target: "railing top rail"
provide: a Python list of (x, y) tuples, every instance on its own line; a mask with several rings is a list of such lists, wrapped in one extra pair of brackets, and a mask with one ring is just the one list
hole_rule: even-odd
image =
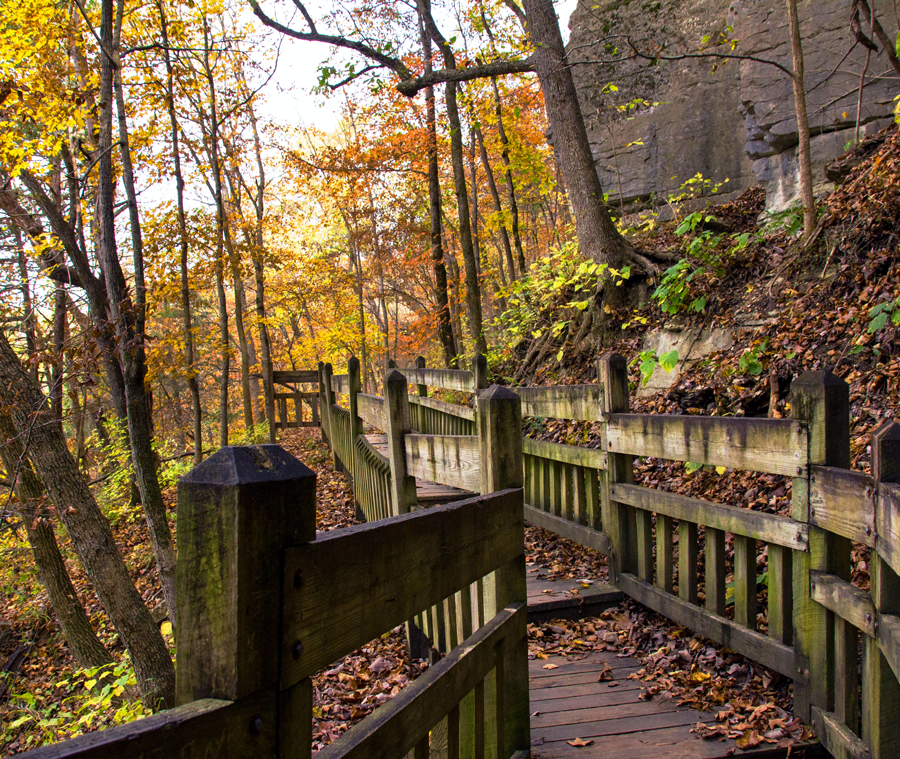
[(678, 415), (610, 414), (607, 427), (609, 452), (692, 462), (801, 478), (807, 474), (809, 445), (806, 425), (793, 420)]
[(470, 393), (475, 391), (475, 374), (471, 371), (463, 370), (436, 369), (411, 367), (402, 370), (410, 383), (461, 391)]
[[(368, 523), (326, 533), (307, 545), (285, 551), (284, 583), (285, 592), (281, 688), (287, 688), (415, 615), (522, 555), (523, 499), (522, 489), (512, 489), (373, 523)], [(302, 577), (303, 593), (296, 592), (295, 577)], [(295, 656), (294, 641), (303, 641), (299, 656)]]

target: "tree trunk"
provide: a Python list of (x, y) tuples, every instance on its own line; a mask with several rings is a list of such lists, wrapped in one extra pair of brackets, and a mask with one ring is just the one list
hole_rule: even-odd
[[(270, 400), (274, 391), (269, 382), (268, 368), (272, 366), (272, 354), (266, 319), (264, 266), (265, 248), (264, 231), (266, 178), (257, 121), (252, 101), (248, 103), (250, 122), (252, 129), (255, 156), (257, 165), (256, 196), (253, 200), (256, 222), (254, 229), (255, 235), (255, 243), (252, 256), (255, 280), (255, 306), (262, 358), (262, 363), (266, 409), (271, 407)], [(241, 71), (241, 82), (246, 87)]]
[[(483, 354), (487, 353), (487, 345), (483, 331), (478, 265), (471, 233), (469, 204), (465, 172), (463, 136), (457, 100), (458, 86), (457, 82), (446, 82), (445, 87), (445, 98), (450, 136), (450, 148), (459, 223), (460, 246), (465, 270), (467, 316), (469, 320), (469, 330), (474, 342), (476, 351)], [(427, 32), (442, 52), (445, 68), (456, 69), (456, 62), (452, 50), (437, 28), (431, 15), (429, 0), (417, 0), (419, 11)]]
[(505, 255), (507, 268), (511, 279), (516, 279), (516, 272), (509, 235), (503, 217), (503, 208), (494, 176), (490, 164), (482, 133), (480, 128), (475, 128), (474, 132), (478, 142), (481, 161), (485, 169), (487, 181), (499, 222), (498, 227)]
[(96, 668), (112, 662), (113, 658), (98, 639), (77, 596), (56, 541), (52, 524), (42, 505), (43, 488), (27, 459), (16, 430), (6, 415), (0, 413), (0, 435), (5, 443), (0, 448), (0, 455), (9, 478), (14, 478), (14, 487), (18, 503), (17, 509), (25, 527), (41, 582), (47, 590), (50, 601), (72, 655), (82, 668)]
[[(175, 552), (157, 475), (148, 402), (144, 384), (146, 370), (141, 337), (136, 331), (136, 315), (118, 257), (115, 235), (115, 209), (112, 144), (113, 63), (109, 55), (101, 55), (100, 98), (103, 105), (100, 116), (97, 206), (98, 245), (97, 258), (104, 275), (110, 312), (116, 331), (118, 354), (123, 371), (129, 435), (134, 470), (157, 563), (159, 575), (171, 620), (175, 623)], [(101, 7), (101, 40), (107, 50), (113, 51), (113, 0), (103, 0)]]
[(495, 99), (495, 112), (502, 149), (502, 158), (505, 169), (505, 176), (510, 206), (511, 218), (511, 229), (519, 267), (519, 274), (523, 276), (527, 271), (527, 264), (520, 234), (518, 206), (509, 152), (509, 141), (505, 129), (503, 120), (500, 95), (496, 77), (492, 77), (491, 81)]
[(220, 343), (220, 392), (219, 396), (220, 446), (225, 448), (229, 443), (229, 407), (230, 361), (231, 352), (228, 322), (227, 301), (225, 292), (222, 259), (223, 252), (220, 235), (217, 245), (215, 271)]
[(618, 268), (624, 264), (631, 248), (615, 227), (604, 202), (604, 194), (596, 169), (553, 4), (544, 0), (524, 0), (528, 32), (534, 47), (535, 69), (540, 82), (551, 131), (552, 139), (575, 218), (576, 232), (581, 254), (594, 260)]
[(188, 262), (189, 245), (184, 202), (184, 190), (185, 184), (181, 167), (179, 126), (174, 105), (174, 69), (169, 51), (168, 26), (163, 3), (159, 2), (158, 7), (163, 45), (163, 53), (166, 66), (166, 84), (165, 99), (170, 122), (172, 151), (176, 188), (180, 259), (180, 292), (182, 308), (182, 333), (185, 369), (192, 403), (194, 448), (193, 462), (195, 467), (202, 462), (203, 453), (202, 430), (202, 407), (198, 380), (196, 375), (192, 312)]
[[(23, 303), (22, 329), (26, 343), (26, 349), (30, 359), (36, 355), (37, 351), (35, 328), (36, 322), (30, 287), (30, 280), (27, 263), (28, 258), (25, 250), (20, 229), (10, 220), (9, 227), (13, 234), (15, 242), (20, 281), (20, 286)], [(33, 379), (37, 381), (37, 363), (32, 363), (30, 373)]]
[(803, 208), (804, 240), (809, 240), (815, 230), (817, 222), (817, 214), (813, 186), (810, 153), (810, 133), (805, 94), (804, 71), (804, 64), (797, 5), (797, 0), (787, 0), (787, 5), (792, 52), (793, 66), (792, 80), (798, 129), (798, 160), (800, 172), (801, 197)]
[(112, 50), (115, 60), (113, 81), (118, 119), (118, 129), (123, 182), (129, 213), (134, 272), (135, 298), (134, 332), (136, 337), (133, 349), (139, 353), (141, 362), (145, 362), (146, 288), (145, 281), (143, 247), (133, 165), (131, 155), (124, 90), (121, 74), (121, 29), (124, 16), (124, 0), (117, 0), (114, 42)]
[(25, 371), (4, 335), (0, 332), (0, 402), (21, 439), (28, 456), (66, 527), (86, 572), (111, 621), (121, 636), (130, 654), (145, 703), (156, 708), (161, 701), (170, 705), (174, 702), (174, 667), (163, 639), (129, 576), (109, 526), (69, 451), (58, 425), (51, 423), (46, 410), (46, 399)]
[[(435, 276), (435, 293), (438, 309), (438, 336), (443, 349), (445, 366), (449, 368), (458, 368), (458, 357), (460, 353), (454, 338), (450, 312), (446, 266), (444, 262), (443, 239), (443, 229), (436, 126), (435, 91), (433, 86), (428, 86), (425, 91), (429, 197), (429, 211), (432, 264)], [(422, 40), (426, 74), (431, 71), (431, 40), (420, 20), (420, 31)]]

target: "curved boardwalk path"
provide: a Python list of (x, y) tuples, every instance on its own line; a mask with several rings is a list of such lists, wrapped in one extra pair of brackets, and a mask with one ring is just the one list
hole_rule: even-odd
[[(621, 657), (614, 652), (596, 652), (586, 656), (572, 657), (554, 656), (547, 660), (530, 661), (530, 702), (533, 759), (579, 758), (584, 759), (715, 759), (742, 755), (750, 759), (784, 758), (789, 755), (787, 749), (764, 745), (748, 751), (740, 750), (733, 740), (718, 741), (698, 739), (690, 730), (696, 723), (714, 721), (714, 714), (677, 705), (674, 701), (641, 700), (641, 681), (626, 679), (641, 668), (640, 661), (632, 657)], [(542, 622), (557, 618), (573, 619), (596, 615), (623, 599), (624, 595), (610, 585), (598, 583), (587, 589), (575, 581), (550, 581), (539, 577), (539, 567), (528, 567), (528, 589), (529, 621)], [(419, 479), (417, 483), (418, 501), (423, 507), (452, 502), (475, 494)], [(818, 744), (805, 746), (805, 756), (810, 759), (829, 756)], [(373, 445), (387, 454), (386, 436), (368, 435)], [(599, 681), (599, 674), (609, 666), (615, 679)], [(804, 751), (794, 747), (790, 757), (804, 756)], [(589, 745), (573, 746), (568, 743), (577, 739)], [(556, 664), (556, 669), (543, 669), (547, 664)]]

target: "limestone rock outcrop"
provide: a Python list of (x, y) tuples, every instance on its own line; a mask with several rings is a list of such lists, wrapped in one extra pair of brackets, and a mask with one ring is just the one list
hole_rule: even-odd
[[(768, 209), (786, 208), (798, 199), (796, 155), (797, 133), (790, 76), (773, 64), (754, 60), (722, 60), (678, 57), (704, 49), (763, 59), (791, 68), (785, 0), (580, 0), (570, 19), (570, 59), (600, 178), (613, 206), (661, 205), (698, 172), (709, 181), (707, 192), (725, 197), (760, 183), (766, 188)], [(866, 51), (849, 33), (850, 3), (845, 0), (799, 0), (799, 12), (803, 37), (814, 178), (819, 192), (830, 187), (823, 168), (855, 140), (860, 79), (866, 64)], [(859, 115), (860, 138), (873, 134), (891, 122), (899, 85), (883, 54), (872, 54), (866, 71)], [(888, 34), (895, 37), (898, 21), (890, 10), (879, 17)], [(632, 48), (659, 56), (655, 61), (627, 58)]]

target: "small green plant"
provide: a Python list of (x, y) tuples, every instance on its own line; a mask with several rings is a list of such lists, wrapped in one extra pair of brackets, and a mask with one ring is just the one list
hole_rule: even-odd
[(707, 300), (705, 295), (694, 296), (691, 287), (692, 280), (706, 272), (704, 267), (693, 268), (687, 259), (683, 259), (666, 270), (659, 284), (651, 297), (658, 302), (662, 312), (674, 315), (688, 308), (696, 312), (701, 312), (705, 309)]
[(648, 350), (640, 353), (638, 357), (632, 363), (639, 363), (639, 369), (642, 377), (640, 386), (644, 387), (648, 384), (654, 372), (657, 365), (661, 366), (667, 373), (672, 371), (678, 363), (678, 351), (674, 350), (668, 351), (657, 357), (656, 351)]
[(895, 299), (885, 301), (876, 305), (869, 310), (869, 314), (870, 320), (867, 329), (868, 334), (873, 334), (884, 328), (888, 324), (888, 320), (894, 327), (900, 325), (900, 294)]
[[(570, 327), (572, 311), (580, 312), (590, 307), (599, 286), (604, 283), (614, 283), (618, 286), (631, 276), (629, 266), (616, 270), (606, 264), (583, 260), (574, 244), (566, 244), (533, 264), (526, 276), (512, 282), (501, 291), (509, 306), (494, 322), (507, 342), (497, 347), (501, 355), (509, 355), (507, 351), (525, 337), (539, 339), (549, 330), (554, 338), (560, 337)], [(548, 314), (555, 314), (558, 318), (550, 320)]]
[(761, 361), (761, 357), (766, 351), (768, 347), (769, 339), (765, 337), (762, 342), (746, 350), (741, 356), (739, 360), (739, 371), (744, 374), (749, 374), (756, 376), (762, 373), (764, 367)]

